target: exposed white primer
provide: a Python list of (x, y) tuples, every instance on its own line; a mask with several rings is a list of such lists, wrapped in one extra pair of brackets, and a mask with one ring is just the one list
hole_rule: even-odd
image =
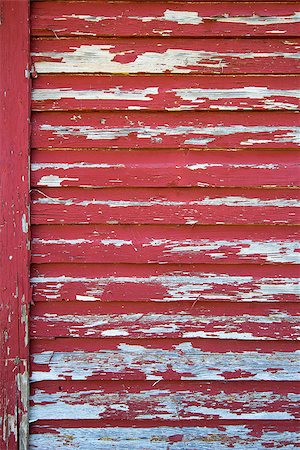
[(228, 163), (224, 164), (208, 163), (197, 163), (195, 164), (184, 166), (188, 169), (193, 171), (196, 170), (205, 170), (218, 167), (240, 169), (244, 168), (257, 169), (262, 169), (273, 170), (278, 169), (282, 166), (279, 164), (274, 163), (264, 164), (242, 164)]
[(79, 179), (77, 178), (60, 177), (56, 175), (46, 175), (48, 176), (43, 176), (38, 180), (37, 185), (38, 186), (45, 186), (56, 187), (60, 187), (64, 181), (79, 181)]
[(198, 241), (188, 239), (181, 241), (177, 241), (165, 240), (166, 249), (163, 254), (174, 253), (186, 254), (191, 253), (204, 253), (214, 259), (227, 258), (226, 249), (230, 248), (238, 256), (250, 258), (254, 255), (264, 259), (268, 262), (276, 263), (300, 263), (300, 254), (299, 250), (300, 246), (300, 242), (296, 241), (252, 241), (251, 239), (235, 240), (228, 241), (226, 240), (220, 240), (212, 241), (203, 239)]
[[(284, 16), (263, 16), (254, 14), (251, 16), (230, 16), (229, 14), (225, 14), (217, 16), (200, 16), (197, 11), (183, 11), (166, 9), (162, 16), (128, 16), (128, 19), (140, 21), (145, 23), (155, 21), (167, 22), (168, 21), (177, 23), (181, 25), (198, 25), (206, 20), (212, 20), (217, 23), (233, 23), (259, 26), (276, 25), (291, 23), (298, 23), (300, 20), (300, 16), (299, 12)], [(108, 20), (121, 20), (125, 17), (121, 15), (113, 16), (95, 16), (84, 14), (65, 14), (60, 17), (55, 17), (54, 20), (61, 21), (71, 18), (85, 21), (97, 23)]]
[(300, 12), (294, 12), (293, 14), (285, 16), (262, 16), (253, 14), (252, 16), (235, 16), (231, 17), (227, 15), (223, 17), (218, 18), (217, 21), (227, 23), (235, 23), (242, 24), (259, 26), (276, 25), (280, 25), (290, 23), (300, 23)]
[(300, 90), (292, 89), (294, 90), (284, 89), (270, 89), (266, 87), (245, 86), (245, 87), (236, 88), (218, 89), (185, 88), (179, 89), (179, 88), (166, 91), (174, 94), (184, 100), (203, 103), (203, 99), (215, 100), (228, 99), (232, 100), (237, 98), (242, 99), (266, 99), (269, 97), (285, 97), (300, 98)]
[[(113, 59), (118, 55), (127, 54), (115, 50), (115, 46), (107, 44), (99, 45), (91, 44), (93, 45), (81, 45), (78, 47), (72, 47), (70, 51), (62, 52), (48, 51), (34, 52), (31, 56), (48, 59), (44, 61), (37, 61), (35, 65), (38, 73), (56, 73), (60, 72), (69, 73), (135, 73), (143, 72), (150, 73), (161, 73), (166, 71), (170, 71), (174, 73), (191, 73), (199, 70), (200, 67), (207, 67), (221, 70), (228, 65), (224, 58), (245, 59), (255, 60), (261, 58), (274, 58), (295, 59), (299, 59), (299, 54), (295, 53), (281, 52), (247, 52), (243, 53), (233, 52), (215, 52), (199, 50), (172, 49), (168, 49), (164, 52), (151, 51), (136, 55), (135, 61), (124, 63), (119, 62)], [(49, 58), (53, 58), (52, 62)], [(196, 69), (192, 69), (193, 65)]]
[(209, 450), (265, 450), (269, 445), (279, 449), (283, 444), (285, 450), (295, 450), (295, 444), (298, 440), (298, 433), (291, 431), (265, 431), (263, 428), (258, 437), (253, 432), (253, 428), (247, 425), (222, 425), (222, 427), (168, 427), (164, 426), (144, 428), (125, 427), (85, 428), (53, 428), (56, 432), (30, 433), (30, 449), (46, 450), (53, 449), (62, 450), (70, 446), (70, 441), (73, 448), (80, 448), (80, 450), (88, 450), (92, 448), (104, 450), (112, 450), (112, 445), (119, 450), (140, 450), (144, 447), (148, 450), (169, 450), (172, 436), (182, 437), (182, 441), (172, 442), (171, 450), (208, 450), (207, 443), (209, 438)]
[(118, 248), (119, 248), (125, 245), (131, 245), (132, 247), (133, 243), (132, 240), (114, 239), (101, 239), (101, 244), (106, 245), (104, 246), (112, 245)]
[(108, 337), (123, 336), (127, 336), (130, 334), (125, 330), (115, 329), (111, 329), (102, 332), (102, 336)]
[(161, 199), (145, 200), (97, 200), (93, 199), (87, 200), (67, 199), (44, 197), (40, 197), (32, 202), (36, 204), (58, 204), (67, 206), (74, 205), (82, 206), (95, 205), (109, 206), (111, 208), (149, 207), (156, 206), (182, 206), (187, 208), (191, 206), (217, 206), (240, 207), (276, 207), (280, 208), (285, 207), (300, 207), (300, 202), (296, 199), (290, 199), (278, 198), (265, 200), (258, 198), (250, 198), (238, 196), (228, 196), (216, 198), (206, 197), (202, 200), (182, 201), (174, 201)]
[(153, 100), (152, 96), (158, 94), (158, 87), (150, 87), (143, 89), (124, 90), (119, 87), (106, 89), (100, 90), (91, 89), (89, 90), (74, 90), (70, 88), (42, 89), (34, 89), (32, 92), (32, 98), (34, 101), (55, 100), (59, 100), (64, 98), (80, 100), (117, 100), (140, 101), (149, 101)]
[[(206, 352), (193, 346), (189, 341), (175, 346), (171, 350), (159, 349), (150, 349), (139, 345), (119, 344), (117, 350), (99, 350), (95, 352), (80, 351), (64, 352), (46, 351), (33, 355), (33, 363), (38, 367), (32, 372), (31, 382), (50, 380), (68, 379), (77, 380), (85, 380), (92, 376), (103, 374), (122, 374), (127, 372), (142, 373), (146, 379), (151, 379), (155, 376), (161, 376), (165, 379), (169, 379), (168, 371), (171, 370), (178, 375), (180, 379), (189, 380), (225, 380), (228, 373), (248, 372), (248, 376), (242, 375), (242, 379), (266, 381), (270, 380), (285, 381), (293, 381), (300, 380), (300, 374), (298, 362), (300, 351), (263, 353), (255, 351), (233, 352), (220, 353), (216, 352)], [(108, 337), (121, 336), (126, 336), (130, 334), (124, 330), (111, 329), (104, 335)], [(43, 365), (47, 370), (43, 372)], [(270, 367), (277, 370), (270, 371)]]
[(91, 240), (81, 238), (73, 239), (65, 239), (61, 238), (57, 239), (49, 239), (37, 238), (33, 238), (32, 240), (33, 244), (38, 244), (53, 245), (51, 244), (60, 245), (72, 245), (85, 244), (89, 243), (91, 244), (94, 242)]
[[(198, 314), (194, 315), (184, 310), (176, 314), (150, 313), (115, 314), (102, 314), (78, 315), (47, 313), (41, 316), (35, 316), (32, 322), (45, 323), (49, 327), (63, 324), (67, 327), (69, 335), (74, 337), (87, 336), (99, 336), (99, 332), (104, 336), (109, 336), (117, 330), (122, 335), (130, 335), (134, 337), (138, 335), (148, 337), (172, 334), (181, 335), (185, 338), (200, 337), (207, 338), (249, 340), (264, 340), (285, 339), (295, 339), (297, 325), (300, 325), (300, 318), (279, 310), (273, 309), (266, 316), (261, 316), (248, 314), (215, 316)], [(244, 324), (262, 324), (266, 331), (263, 336), (256, 328), (251, 332), (243, 332)], [(278, 324), (276, 331), (268, 330), (269, 324)], [(282, 328), (285, 324), (292, 328), (285, 333)], [(119, 326), (122, 324), (122, 330), (110, 328)]]
[(22, 229), (23, 233), (28, 233), (29, 227), (27, 220), (27, 218), (25, 212), (24, 214), (23, 212), (21, 221), (22, 225)]
[[(295, 277), (264, 277), (255, 279), (251, 276), (233, 276), (225, 274), (205, 273), (200, 273), (196, 275), (191, 275), (184, 272), (176, 272), (158, 276), (141, 277), (139, 276), (116, 276), (92, 278), (88, 277), (74, 277), (62, 275), (53, 277), (45, 276), (32, 277), (31, 281), (35, 286), (36, 290), (40, 289), (39, 285), (42, 284), (42, 293), (48, 298), (60, 298), (59, 292), (62, 286), (67, 283), (82, 283), (85, 289), (76, 295), (76, 299), (84, 301), (97, 300), (101, 298), (106, 287), (113, 283), (121, 286), (125, 284), (130, 290), (134, 285), (143, 284), (150, 286), (161, 286), (165, 287), (166, 291), (158, 301), (218, 300), (253, 301), (257, 302), (266, 301), (273, 302), (278, 300), (278, 295), (287, 295), (300, 296), (300, 279)], [(227, 292), (223, 290), (223, 285), (231, 287)], [(153, 300), (157, 300), (154, 296)]]
[(99, 169), (116, 168), (123, 168), (126, 166), (123, 164), (118, 164), (96, 163), (88, 163), (84, 162), (68, 163), (56, 163), (45, 162), (43, 163), (32, 163), (31, 165), (31, 169), (32, 171), (36, 171), (45, 169), (62, 170), (60, 169), (65, 170), (77, 168), (90, 169), (96, 169), (101, 168)]
[[(97, 128), (90, 126), (78, 126), (41, 124), (40, 131), (48, 131), (55, 135), (63, 137), (68, 136), (79, 136), (84, 137), (88, 140), (113, 140), (135, 134), (138, 139), (151, 139), (158, 138), (162, 139), (165, 136), (181, 136), (186, 137), (189, 135), (198, 135), (197, 140), (201, 136), (214, 136), (211, 138), (200, 138), (199, 143), (201, 145), (214, 140), (216, 136), (224, 136), (249, 133), (251, 134), (272, 133), (277, 132), (278, 134), (271, 137), (270, 142), (285, 142), (300, 143), (300, 127), (290, 126), (246, 126), (242, 125), (220, 126), (205, 126), (201, 127), (193, 126), (178, 126), (173, 128), (166, 126), (158, 126), (154, 128), (150, 126), (131, 127), (125, 126), (121, 128), (117, 127), (107, 128), (109, 127)], [(184, 143), (188, 143), (187, 139)]]

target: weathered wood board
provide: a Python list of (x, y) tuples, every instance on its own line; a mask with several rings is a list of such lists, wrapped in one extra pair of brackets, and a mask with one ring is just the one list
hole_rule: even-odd
[(240, 36), (254, 37), (287, 36), (298, 36), (299, 13), (293, 3), (239, 2), (238, 4), (227, 2), (210, 2), (206, 4), (202, 2), (143, 2), (129, 1), (120, 3), (97, 1), (55, 3), (47, 1), (39, 3), (33, 1), (32, 16), (32, 36), (82, 36), (141, 36), (204, 37), (227, 36), (231, 37)]
[(32, 147), (37, 148), (142, 148), (199, 148), (226, 149), (239, 148), (292, 149), (299, 148), (299, 116), (297, 112), (262, 113), (257, 111), (253, 112), (242, 112), (230, 111), (225, 114), (219, 111), (215, 112), (200, 112), (196, 114), (189, 112), (146, 112), (142, 114), (136, 112), (125, 112), (47, 112), (33, 115), (32, 120), (33, 131), (32, 138)]
[(31, 311), (31, 448), (45, 450), (49, 448), (183, 450), (264, 450), (271, 447), (296, 450), (299, 427), (299, 312), (300, 288), (299, 265), (299, 135), (299, 9), (296, 2), (190, 1), (63, 1), (32, 1), (32, 55), (33, 61), (31, 191), (33, 305)]
[(42, 75), (33, 80), (32, 103), (32, 108), (39, 111), (88, 110), (153, 110), (157, 111), (216, 110), (228, 111), (233, 110), (299, 110), (300, 103), (299, 80), (296, 75), (266, 77), (257, 75), (209, 76), (202, 75), (183, 77), (179, 75), (171, 75), (166, 78), (155, 75), (150, 77), (141, 75), (126, 77), (117, 75), (113, 77), (106, 75), (79, 75), (75, 76), (57, 74), (56, 76)]
[(0, 450), (26, 450), (28, 438), (28, 361), (29, 357), (28, 320), (28, 312), (31, 295), (29, 281), (30, 262), (29, 205), (29, 191), (30, 87), (29, 62), (29, 0), (0, 0), (0, 59), (1, 71), (0, 94)]

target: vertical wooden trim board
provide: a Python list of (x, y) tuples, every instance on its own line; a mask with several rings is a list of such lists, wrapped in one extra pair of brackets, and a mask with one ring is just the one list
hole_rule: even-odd
[(167, 1), (115, 0), (55, 1), (31, 1), (31, 49), (35, 70), (32, 93), (31, 212), (32, 252), (31, 281), (34, 295), (30, 318), (31, 366), (30, 450), (68, 449), (97, 450), (236, 450), (297, 449), (299, 425), (299, 247), (299, 4), (288, 1)]
[(29, 0), (19, 0), (13, 1), (1, 0), (0, 42), (1, 89), (0, 154), (0, 302), (0, 402), (1, 423), (0, 446), (1, 450), (27, 449), (28, 421), (27, 413), (28, 391), (28, 308), (30, 292), (29, 285), (29, 162), (30, 100), (29, 47)]

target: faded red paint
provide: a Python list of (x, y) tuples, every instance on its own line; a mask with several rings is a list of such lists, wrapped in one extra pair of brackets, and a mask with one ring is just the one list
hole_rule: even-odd
[(299, 269), (297, 265), (284, 264), (268, 265), (185, 265), (174, 265), (142, 264), (133, 266), (124, 264), (118, 266), (116, 271), (115, 264), (98, 265), (94, 264), (43, 264), (32, 266), (32, 281), (34, 288), (33, 295), (34, 301), (92, 301), (156, 301), (231, 301), (238, 302), (251, 301), (280, 302), (299, 301), (298, 285), (299, 281)]
[(151, 76), (135, 75), (128, 77), (118, 75), (113, 76), (95, 74), (94, 76), (80, 75), (75, 76), (58, 74), (54, 77), (47, 75), (41, 75), (33, 80), (33, 97), (32, 106), (34, 110), (95, 110), (99, 110), (99, 101), (101, 101), (101, 110), (125, 110), (129, 109), (146, 110), (163, 110), (170, 109), (170, 111), (191, 110), (233, 110), (237, 109), (242, 110), (298, 110), (300, 101), (298, 95), (299, 81), (297, 76), (276, 76), (268, 77), (257, 75), (214, 76), (192, 75), (184, 78), (178, 75), (170, 75), (166, 78), (156, 75)]
[(0, 131), (1, 139), (0, 214), (0, 327), (1, 331), (0, 338), (0, 450), (27, 449), (28, 427), (27, 407), (28, 397), (28, 306), (30, 297), (29, 280), (29, 186), (28, 178), (29, 138), (29, 108), (30, 104), (29, 59), (29, 5), (27, 0), (0, 1), (1, 18), (0, 29), (1, 55), (1, 112)]
[(214, 189), (204, 188), (186, 189), (182, 188), (174, 189), (168, 187), (163, 190), (159, 188), (129, 188), (125, 191), (121, 188), (91, 190), (74, 188), (63, 189), (55, 187), (33, 189), (32, 212), (32, 224), (74, 224), (78, 223), (93, 224), (180, 224), (184, 225), (221, 224), (259, 224), (277, 224), (281, 225), (299, 223), (298, 202), (299, 194), (298, 190), (265, 189), (261, 190), (235, 189)]
[[(299, 40), (293, 37), (291, 40), (274, 38), (252, 39), (235, 39), (234, 46), (229, 39), (174, 39), (170, 42), (166, 39), (141, 39), (133, 38), (115, 39), (103, 38), (59, 39), (55, 38), (33, 40), (32, 55), (38, 73), (110, 73), (114, 74), (131, 73), (146, 73), (213, 74), (281, 74), (279, 73), (294, 74), (299, 72), (299, 65), (296, 56), (298, 52)], [(130, 62), (123, 64), (114, 59), (121, 55), (130, 55)]]
[(222, 152), (218, 151), (205, 151), (201, 153), (197, 150), (152, 150), (115, 150), (110, 152), (105, 150), (91, 150), (87, 152), (82, 150), (67, 150), (45, 151), (33, 150), (31, 156), (31, 183), (34, 188), (52, 187), (58, 185), (65, 187), (157, 187), (248, 187), (297, 187), (299, 179), (299, 169), (298, 152), (293, 150), (285, 151), (243, 150)]
[(251, 112), (202, 112), (195, 114), (191, 112), (144, 112), (134, 112), (122, 112), (65, 112), (33, 114), (32, 121), (33, 130), (32, 143), (33, 148), (111, 148), (161, 148), (238, 149), (261, 148), (266, 149), (297, 148), (297, 130), (299, 122), (299, 114), (293, 112), (263, 113), (257, 111)]
[[(32, 33), (36, 36), (48, 36), (53, 37), (54, 32), (57, 36), (84, 36), (88, 33), (93, 36), (173, 36), (194, 37), (228, 36), (232, 37), (245, 35), (254, 37), (261, 36), (269, 37), (273, 34), (278, 35), (298, 36), (299, 32), (295, 15), (295, 5), (290, 3), (240, 2), (222, 2), (206, 4), (202, 2), (169, 2), (136, 2), (116, 3), (102, 2), (100, 9), (96, 2), (90, 1), (63, 4), (59, 3), (46, 2), (33, 2), (32, 15), (33, 24)], [(176, 22), (176, 12), (178, 18)]]
[(31, 448), (158, 448), (219, 448), (241, 450), (272, 447), (287, 448), (296, 445), (298, 384), (299, 290), (299, 174), (298, 147), (299, 120), (297, 11), (296, 2), (121, 2), (101, 1), (35, 1), (32, 5), (32, 51), (36, 72), (32, 95), (32, 270), (33, 302), (31, 320), (31, 365), (32, 373)]

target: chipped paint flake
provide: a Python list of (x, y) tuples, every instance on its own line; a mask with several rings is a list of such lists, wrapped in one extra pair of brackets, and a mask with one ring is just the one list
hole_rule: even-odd
[(113, 100), (146, 101), (151, 101), (153, 96), (158, 94), (158, 87), (151, 87), (143, 89), (124, 90), (117, 87), (103, 90), (73, 90), (68, 88), (46, 89), (34, 89), (32, 93), (32, 98), (34, 101), (53, 100), (60, 100), (64, 98), (80, 100)]
[[(201, 136), (225, 136), (248, 133), (254, 134), (269, 133), (279, 133), (270, 139), (262, 142), (274, 142), (283, 143), (288, 142), (300, 144), (300, 128), (295, 126), (288, 127), (286, 126), (247, 126), (242, 125), (220, 126), (206, 126), (202, 127), (188, 126), (179, 126), (171, 128), (167, 126), (158, 126), (154, 128), (150, 126), (114, 128), (103, 127), (98, 129), (92, 126), (81, 126), (59, 125), (41, 124), (39, 130), (50, 132), (54, 135), (61, 137), (72, 136), (79, 136), (84, 137), (88, 140), (115, 140), (121, 137), (127, 137), (133, 134), (139, 139), (153, 139), (157, 138), (161, 139), (165, 136), (177, 136), (198, 135), (198, 137), (186, 139), (183, 143), (188, 144), (203, 145), (214, 140), (214, 137), (199, 137)], [(253, 139), (251, 146), (257, 141)]]
[(60, 187), (64, 181), (79, 181), (79, 178), (60, 177), (56, 175), (48, 175), (46, 176), (42, 176), (38, 182), (37, 181), (37, 186), (43, 186), (56, 187)]
[(298, 59), (300, 54), (284, 52), (248, 52), (244, 53), (234, 52), (217, 52), (200, 50), (168, 49), (163, 52), (147, 51), (141, 54), (136, 54), (134, 62), (128, 62), (122, 63), (115, 60), (116, 56), (121, 54), (114, 51), (115, 46), (107, 44), (99, 45), (94, 44), (88, 45), (83, 44), (78, 47), (73, 47), (71, 51), (60, 52), (58, 51), (47, 51), (33, 52), (32, 55), (39, 58), (45, 58), (45, 61), (35, 61), (36, 70), (40, 73), (53, 73), (57, 72), (74, 73), (95, 73), (137, 73), (141, 72), (158, 73), (169, 71), (173, 73), (191, 73), (194, 71), (191, 67), (217, 69), (224, 69), (227, 65), (226, 58), (231, 58), (243, 60), (265, 58), (273, 58), (280, 57), (286, 59)]

